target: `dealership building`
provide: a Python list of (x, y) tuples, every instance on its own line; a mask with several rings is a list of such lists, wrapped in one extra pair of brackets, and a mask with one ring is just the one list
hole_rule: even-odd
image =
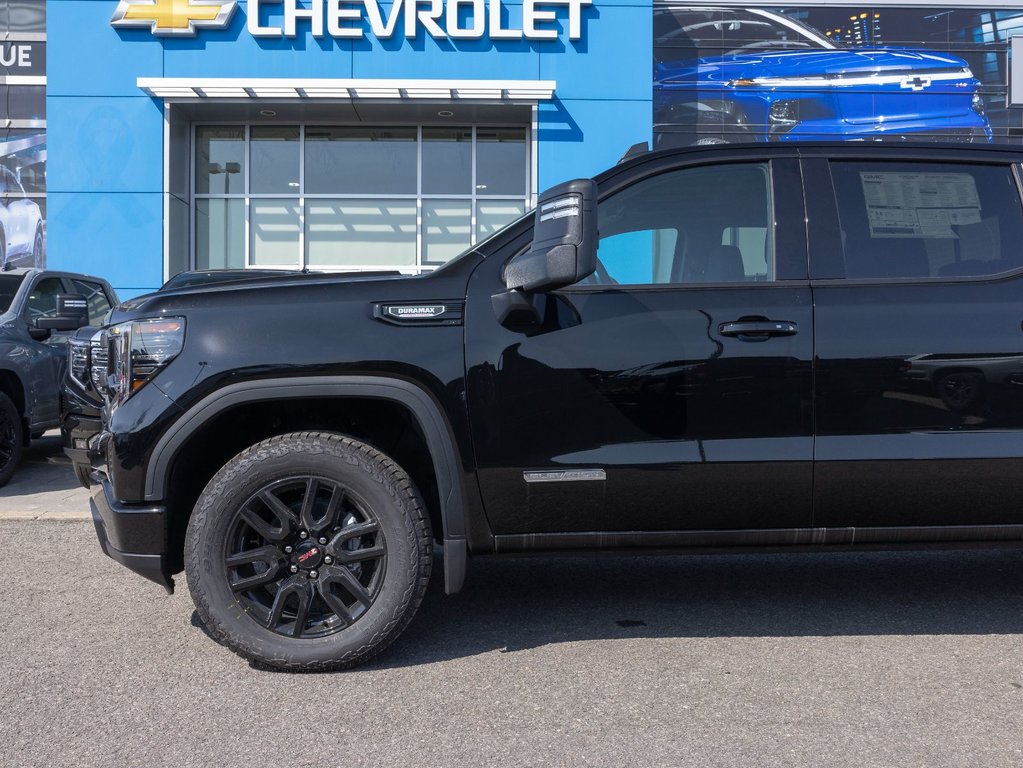
[[(1014, 106), (1011, 77), (1013, 34), (1023, 34), (1023, 12), (992, 4), (796, 4), (764, 6), (609, 0), (47, 0), (44, 31), (29, 40), (48, 46), (45, 73), (31, 72), (46, 87), (45, 110), (17, 128), (37, 130), (34, 167), (23, 174), (45, 196), (47, 265), (105, 276), (125, 298), (158, 288), (165, 279), (185, 269), (240, 267), (429, 271), (525, 212), (544, 188), (572, 177), (590, 176), (615, 163), (631, 146), (826, 138), (1019, 142), (1023, 116)], [(15, 162), (11, 137), (4, 163), (18, 171), (29, 162)], [(5, 0), (4, 8), (33, 7), (33, 0)]]

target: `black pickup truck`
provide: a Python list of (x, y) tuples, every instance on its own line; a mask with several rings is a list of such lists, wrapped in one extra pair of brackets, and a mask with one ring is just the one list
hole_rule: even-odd
[(591, 180), (570, 181), (543, 194), (536, 210), (430, 275), (414, 278), (315, 276), (155, 293), (116, 308), (102, 338), (106, 362), (103, 430), (95, 444), (93, 515), (105, 553), (170, 590), (183, 569), (200, 616), (213, 635), (244, 656), (283, 669), (351, 667), (384, 649), (412, 619), (430, 579), (434, 542), (442, 544), (445, 588), (454, 593), (463, 583), (469, 556), (548, 551), (742, 551), (1023, 545), (1023, 252), (1022, 153), (1011, 149), (868, 144), (704, 147), (639, 155)]
[(0, 271), (0, 487), (11, 479), (31, 438), (61, 424), (61, 390), (67, 354), (67, 332), (89, 324), (98, 327), (117, 300), (116, 294), (105, 280), (87, 275), (49, 270), (19, 268)]

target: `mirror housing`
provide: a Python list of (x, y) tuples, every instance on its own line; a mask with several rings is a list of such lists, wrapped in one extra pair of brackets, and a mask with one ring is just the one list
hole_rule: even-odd
[(56, 315), (52, 317), (37, 318), (34, 323), (35, 328), (43, 330), (74, 331), (88, 324), (88, 304), (86, 298), (79, 294), (57, 294), (56, 299)]
[(529, 251), (512, 259), (505, 267), (504, 280), (507, 289), (514, 290), (545, 292), (576, 283), (595, 272), (598, 241), (596, 215), (597, 189), (593, 179), (577, 179), (556, 186), (546, 191), (540, 196), (535, 213), (533, 239)]

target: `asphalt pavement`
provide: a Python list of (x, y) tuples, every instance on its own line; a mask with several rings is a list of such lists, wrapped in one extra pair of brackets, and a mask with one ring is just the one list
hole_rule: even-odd
[[(257, 670), (206, 636), (182, 581), (173, 597), (102, 556), (90, 521), (47, 519), (0, 520), (4, 620), (0, 626), (0, 766), (286, 766), (636, 766), (1019, 767), (1023, 759), (1023, 551), (592, 558), (525, 558), (472, 560), (464, 592), (446, 597), (436, 577), (415, 621), (393, 647), (369, 665), (344, 673), (303, 675)], [(3, 504), (34, 505), (31, 493), (11, 494), (7, 488)], [(71, 493), (72, 481), (43, 493)]]

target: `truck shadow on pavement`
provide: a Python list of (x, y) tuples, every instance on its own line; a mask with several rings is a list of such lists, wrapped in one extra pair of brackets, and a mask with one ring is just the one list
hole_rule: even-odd
[[(513, 653), (558, 643), (644, 638), (1023, 634), (1023, 553), (1019, 550), (619, 557), (490, 558), (471, 562), (465, 589), (453, 597), (443, 594), (443, 563), (438, 557), (429, 590), (414, 621), (393, 646), (363, 669), (399, 668), (458, 659), (496, 651)], [(193, 625), (204, 630), (196, 614), (192, 615)]]
[[(24, 451), (21, 462), (8, 484), (0, 489), (0, 498), (22, 496), (51, 491), (67, 491), (81, 487), (76, 478), (70, 461), (63, 452), (60, 434), (56, 431), (52, 431), (41, 437), (32, 440), (29, 446)], [(82, 488), (83, 498), (87, 498), (88, 492)], [(88, 509), (86, 501), (84, 509)]]
[(411, 626), (389, 651), (368, 666), (376, 668), (399, 667), (454, 659), (498, 650), (511, 653), (555, 643), (636, 638), (701, 638), (728, 637), (1023, 634), (1023, 552), (1016, 550), (957, 552), (903, 552), (602, 558), (570, 557), (473, 561), (462, 594), (444, 596), (440, 561), (428, 594)]

